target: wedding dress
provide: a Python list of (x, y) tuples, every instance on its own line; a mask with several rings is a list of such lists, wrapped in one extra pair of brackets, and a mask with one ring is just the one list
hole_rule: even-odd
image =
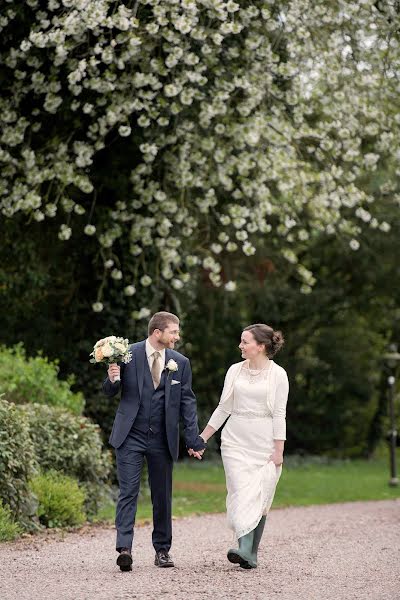
[(209, 421), (211, 427), (218, 429), (229, 415), (221, 436), (221, 453), (226, 476), (227, 496), (226, 500), (228, 524), (234, 531), (237, 538), (244, 536), (257, 526), (262, 516), (267, 514), (273, 501), (276, 487), (282, 471), (282, 466), (276, 467), (270, 459), (274, 449), (274, 439), (286, 440), (286, 406), (288, 391), (287, 373), (271, 359), (266, 368), (260, 372), (250, 371), (247, 360), (232, 366), (228, 372), (220, 403)]

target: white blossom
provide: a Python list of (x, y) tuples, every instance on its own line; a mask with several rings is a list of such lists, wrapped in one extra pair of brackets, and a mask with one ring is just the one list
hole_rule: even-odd
[(133, 296), (136, 292), (136, 289), (134, 285), (129, 285), (125, 287), (124, 290), (125, 295), (129, 296)]
[(121, 125), (118, 130), (120, 136), (123, 137), (128, 137), (131, 133), (131, 127), (128, 125)]
[(220, 254), (223, 248), (221, 244), (217, 244), (215, 242), (213, 245), (212, 243), (210, 247), (212, 252), (216, 254)]
[[(278, 250), (300, 279), (301, 291), (309, 294), (316, 280), (304, 264), (311, 241), (326, 235), (344, 237), (356, 251), (363, 228), (369, 227), (384, 235), (391, 226), (377, 214), (376, 201), (380, 194), (396, 199), (400, 154), (400, 117), (392, 102), (398, 95), (398, 48), (391, 2), (371, 10), (372, 2), (322, 4), (304, 0), (282, 3), (277, 12), (272, 1), (243, 4), (234, 0), (164, 2), (114, 3), (109, 0), (27, 0), (29, 18), (15, 11), (11, 0), (0, 24), (8, 42), (1, 53), (0, 70), (7, 74), (7, 91), (0, 100), (2, 127), (0, 134), (0, 212), (9, 219), (20, 212), (38, 222), (64, 214), (65, 220), (57, 234), (62, 241), (69, 240), (85, 211), (96, 224), (83, 226), (86, 235), (95, 235), (100, 252), (117, 260), (103, 259), (113, 281), (123, 277), (144, 289), (163, 277), (179, 293), (199, 268), (204, 268), (214, 286), (222, 286), (222, 268), (235, 251), (251, 258), (264, 243)], [(133, 136), (139, 151), (127, 157), (128, 173), (110, 172), (110, 177), (121, 177), (125, 198), (102, 198), (95, 207), (92, 195), (97, 181), (96, 156), (117, 138)], [(369, 184), (377, 169), (386, 175), (375, 187)], [(127, 255), (122, 255), (120, 240), (127, 241)], [(286, 49), (282, 56), (277, 41)]]
[(234, 242), (230, 242), (232, 241), (228, 242), (226, 248), (228, 252), (233, 252), (237, 250), (238, 249), (238, 245)]
[(84, 229), (84, 233), (87, 235), (91, 236), (95, 234), (96, 230), (96, 228), (94, 225), (88, 224), (87, 224)]
[(114, 268), (111, 272), (111, 277), (115, 280), (121, 280), (123, 276), (122, 271), (118, 269)]
[(152, 279), (151, 277), (147, 275), (143, 275), (140, 280), (140, 282), (143, 287), (147, 287), (151, 285), (152, 283)]
[(171, 285), (177, 290), (181, 290), (184, 286), (184, 284), (182, 280), (175, 278), (173, 278), (171, 282)]
[(355, 251), (357, 251), (359, 249), (360, 245), (359, 241), (355, 239), (352, 239), (349, 243), (350, 248)]
[(103, 303), (99, 302), (96, 302), (92, 304), (92, 310), (95, 312), (102, 312), (104, 308), (104, 307)]
[(58, 234), (58, 238), (63, 241), (66, 241), (70, 239), (72, 233), (72, 229), (68, 226), (66, 224), (62, 224), (60, 227), (59, 233)]
[(243, 251), (243, 253), (247, 256), (251, 256), (255, 254), (256, 253), (256, 249), (251, 243), (247, 242), (245, 242), (242, 247)]
[(132, 316), (135, 320), (147, 319), (151, 314), (151, 310), (146, 307), (142, 307), (139, 311), (133, 311)]
[(225, 285), (224, 287), (226, 291), (231, 292), (232, 292), (236, 291), (237, 285), (235, 281), (228, 281)]

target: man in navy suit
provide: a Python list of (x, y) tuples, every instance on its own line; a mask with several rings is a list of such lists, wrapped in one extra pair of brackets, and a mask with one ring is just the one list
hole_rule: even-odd
[[(159, 312), (152, 316), (148, 326), (148, 338), (131, 346), (132, 360), (126, 364), (108, 366), (108, 376), (103, 384), (103, 392), (110, 397), (122, 392), (109, 441), (115, 449), (119, 484), (120, 489), (116, 513), (116, 523), (117, 535), (116, 548), (119, 553), (117, 564), (122, 571), (130, 571), (132, 567), (132, 552), (133, 533), (143, 461), (146, 457), (153, 508), (153, 529), (152, 540), (155, 551), (155, 566), (171, 568), (174, 564), (169, 554), (172, 540), (172, 477), (173, 461), (178, 459), (179, 441), (179, 422), (182, 417), (186, 445), (191, 456), (201, 459), (206, 443), (199, 435), (195, 396), (192, 390), (192, 377), (190, 361), (172, 348), (179, 339), (179, 320), (176, 315), (166, 312)], [(114, 381), (119, 376), (121, 381)]]

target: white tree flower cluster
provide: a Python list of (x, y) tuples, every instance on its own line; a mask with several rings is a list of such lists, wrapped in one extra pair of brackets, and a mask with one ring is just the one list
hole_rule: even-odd
[[(222, 268), (232, 252), (254, 257), (260, 243), (274, 245), (297, 273), (303, 293), (309, 293), (316, 280), (300, 259), (310, 240), (321, 234), (342, 234), (352, 250), (358, 250), (360, 230), (367, 225), (387, 232), (389, 224), (374, 217), (374, 202), (379, 194), (392, 198), (399, 174), (400, 113), (398, 109), (400, 56), (397, 1), (260, 0), (240, 2), (229, 0), (146, 0), (131, 2), (104, 0), (4, 0), (0, 18), (0, 73), (2, 85), (0, 104), (0, 208), (4, 218), (23, 213), (38, 221), (56, 219), (59, 239), (70, 244), (76, 227), (97, 240), (108, 285), (118, 285), (131, 300), (134, 318), (146, 318), (154, 289), (165, 284), (180, 293), (200, 269), (205, 269), (212, 284), (234, 292), (237, 283)], [(127, 197), (93, 210), (95, 159), (112, 138), (136, 142)], [(394, 177), (376, 190), (369, 185), (371, 174), (382, 168)], [(103, 311), (105, 298), (98, 296), (92, 310)]]

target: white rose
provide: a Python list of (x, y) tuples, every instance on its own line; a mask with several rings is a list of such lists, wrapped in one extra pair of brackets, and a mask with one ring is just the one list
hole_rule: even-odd
[(107, 342), (102, 348), (102, 352), (104, 357), (111, 357), (113, 353), (113, 350), (109, 344)]
[(170, 372), (174, 372), (178, 370), (178, 364), (172, 359), (170, 359), (167, 364), (166, 367)]

